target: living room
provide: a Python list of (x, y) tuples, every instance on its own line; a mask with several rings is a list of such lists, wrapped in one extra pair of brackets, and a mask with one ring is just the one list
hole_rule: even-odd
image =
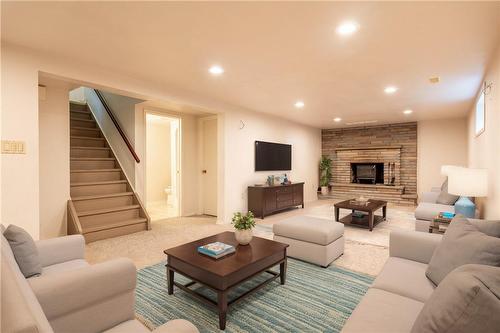
[[(492, 314), (500, 308), (499, 291), (500, 184), (498, 144), (500, 140), (500, 4), (496, 2), (355, 3), (351, 2), (222, 2), (208, 3), (174, 2), (4, 2), (2, 6), (2, 159), (1, 196), (2, 238), (2, 332), (13, 332), (217, 332), (318, 332), (497, 332), (500, 322)], [(179, 170), (169, 172), (176, 180), (177, 214), (156, 218), (147, 203), (149, 166), (155, 164), (147, 156), (147, 113), (179, 120)], [(161, 200), (172, 203), (171, 183), (162, 186)], [(219, 255), (200, 248), (215, 242), (224, 242)], [(76, 98), (69, 93), (80, 87), (89, 87), (86, 97)], [(112, 101), (112, 95), (129, 100), (130, 109)], [(203, 118), (216, 124), (209, 139)], [(210, 150), (212, 164), (207, 166), (205, 152)]]

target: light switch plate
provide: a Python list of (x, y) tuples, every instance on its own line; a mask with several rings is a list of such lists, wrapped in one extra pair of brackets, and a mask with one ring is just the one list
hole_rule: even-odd
[(5, 140), (1, 140), (1, 153), (4, 154), (26, 154), (25, 143), (24, 141)]

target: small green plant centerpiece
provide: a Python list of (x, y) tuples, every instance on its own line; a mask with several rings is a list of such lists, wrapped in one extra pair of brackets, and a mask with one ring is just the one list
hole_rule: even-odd
[(319, 164), (320, 176), (320, 181), (321, 193), (326, 196), (329, 192), (328, 188), (332, 175), (331, 171), (332, 165), (332, 160), (328, 157), (324, 155), (323, 155), (321, 159)]
[(243, 214), (239, 212), (234, 213), (232, 220), (232, 223), (235, 229), (235, 235), (236, 239), (241, 245), (245, 245), (249, 244), (253, 236), (252, 230), (255, 226), (255, 222), (253, 213), (249, 210), (247, 214)]

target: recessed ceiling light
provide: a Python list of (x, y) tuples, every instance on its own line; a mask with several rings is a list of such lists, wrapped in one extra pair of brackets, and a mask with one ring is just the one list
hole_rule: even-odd
[(408, 115), (412, 113), (414, 111), (410, 109), (406, 109), (408, 110), (404, 110), (403, 113), (406, 115)]
[(220, 66), (218, 65), (214, 65), (209, 68), (209, 72), (213, 75), (217, 76), (218, 75), (222, 75), (220, 74), (224, 73), (224, 69)]
[(303, 108), (305, 106), (304, 102), (299, 100), (300, 101), (298, 101), (293, 105), (297, 108)]
[(344, 36), (352, 35), (352, 34), (358, 30), (359, 26), (356, 22), (352, 21), (346, 21), (337, 26), (336, 30), (337, 34)]
[(335, 122), (340, 122), (342, 119), (338, 117), (337, 117), (333, 119)]
[(434, 76), (436, 77), (431, 77), (429, 78), (429, 82), (433, 84), (436, 84), (440, 82), (440, 77), (438, 76)]
[(385, 93), (387, 94), (391, 94), (395, 93), (398, 89), (397, 87), (393, 86), (387, 86), (384, 90)]

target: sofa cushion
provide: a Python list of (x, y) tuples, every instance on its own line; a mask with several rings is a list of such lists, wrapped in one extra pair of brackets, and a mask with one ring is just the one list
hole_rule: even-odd
[(432, 257), (425, 275), (437, 286), (445, 277), (449, 273), (454, 269), (465, 264), (480, 264), (496, 266), (500, 266), (500, 238), (489, 236), (481, 232), (465, 218), (461, 216), (457, 216), (451, 222), (439, 245), (436, 249)]
[(425, 220), (430, 221), (434, 219), (440, 212), (450, 212), (454, 213), (455, 211), (454, 206), (438, 204), (436, 203), (420, 202), (417, 207), (415, 211), (415, 218), (419, 220)]
[(436, 203), (446, 205), (454, 205), (459, 198), (459, 196), (451, 194), (448, 191), (448, 178), (446, 178), (441, 187), (441, 191), (438, 196), (436, 200)]
[(32, 237), (23, 229), (17, 226), (10, 224), (3, 233), (9, 244), (16, 261), (21, 271), (26, 278), (39, 275), (41, 274), (42, 270), (41, 262), (39, 257), (38, 250)]
[(432, 294), (435, 288), (433, 284), (426, 278), (425, 272), (427, 268), (426, 264), (420, 263), (415, 261), (394, 257), (389, 257), (382, 270), (373, 283), (372, 287), (394, 293), (403, 296), (408, 297), (421, 302), (425, 302)]
[(412, 329), (412, 333), (448, 332), (459, 333), (475, 332), (490, 333), (498, 332), (500, 328), (500, 284), (500, 267), (496, 267), (484, 265), (465, 265), (456, 269), (446, 276), (426, 303), (416, 320)]
[(48, 275), (62, 272), (67, 271), (69, 271), (84, 267), (90, 266), (85, 260), (81, 259), (76, 259), (78, 260), (72, 260), (65, 262), (48, 266), (42, 268), (42, 275)]
[(130, 320), (121, 323), (115, 326), (110, 329), (104, 331), (103, 333), (150, 333), (150, 331), (142, 324), (139, 321), (135, 320)]
[(424, 303), (376, 288), (370, 288), (353, 312), (342, 329), (342, 333), (362, 333), (366, 332), (375, 333), (399, 333), (410, 332), (411, 328), (424, 305)]
[[(471, 219), (467, 219), (471, 222), (470, 223), (477, 227), (479, 231), (493, 237), (500, 237), (500, 220), (491, 220)], [(466, 217), (462, 217), (460, 218), (464, 218)]]
[(325, 219), (308, 216), (296, 216), (281, 221), (273, 225), (273, 230), (274, 234), (280, 236), (317, 244), (322, 245), (328, 245), (342, 236), (344, 232), (344, 225), (340, 223)]

